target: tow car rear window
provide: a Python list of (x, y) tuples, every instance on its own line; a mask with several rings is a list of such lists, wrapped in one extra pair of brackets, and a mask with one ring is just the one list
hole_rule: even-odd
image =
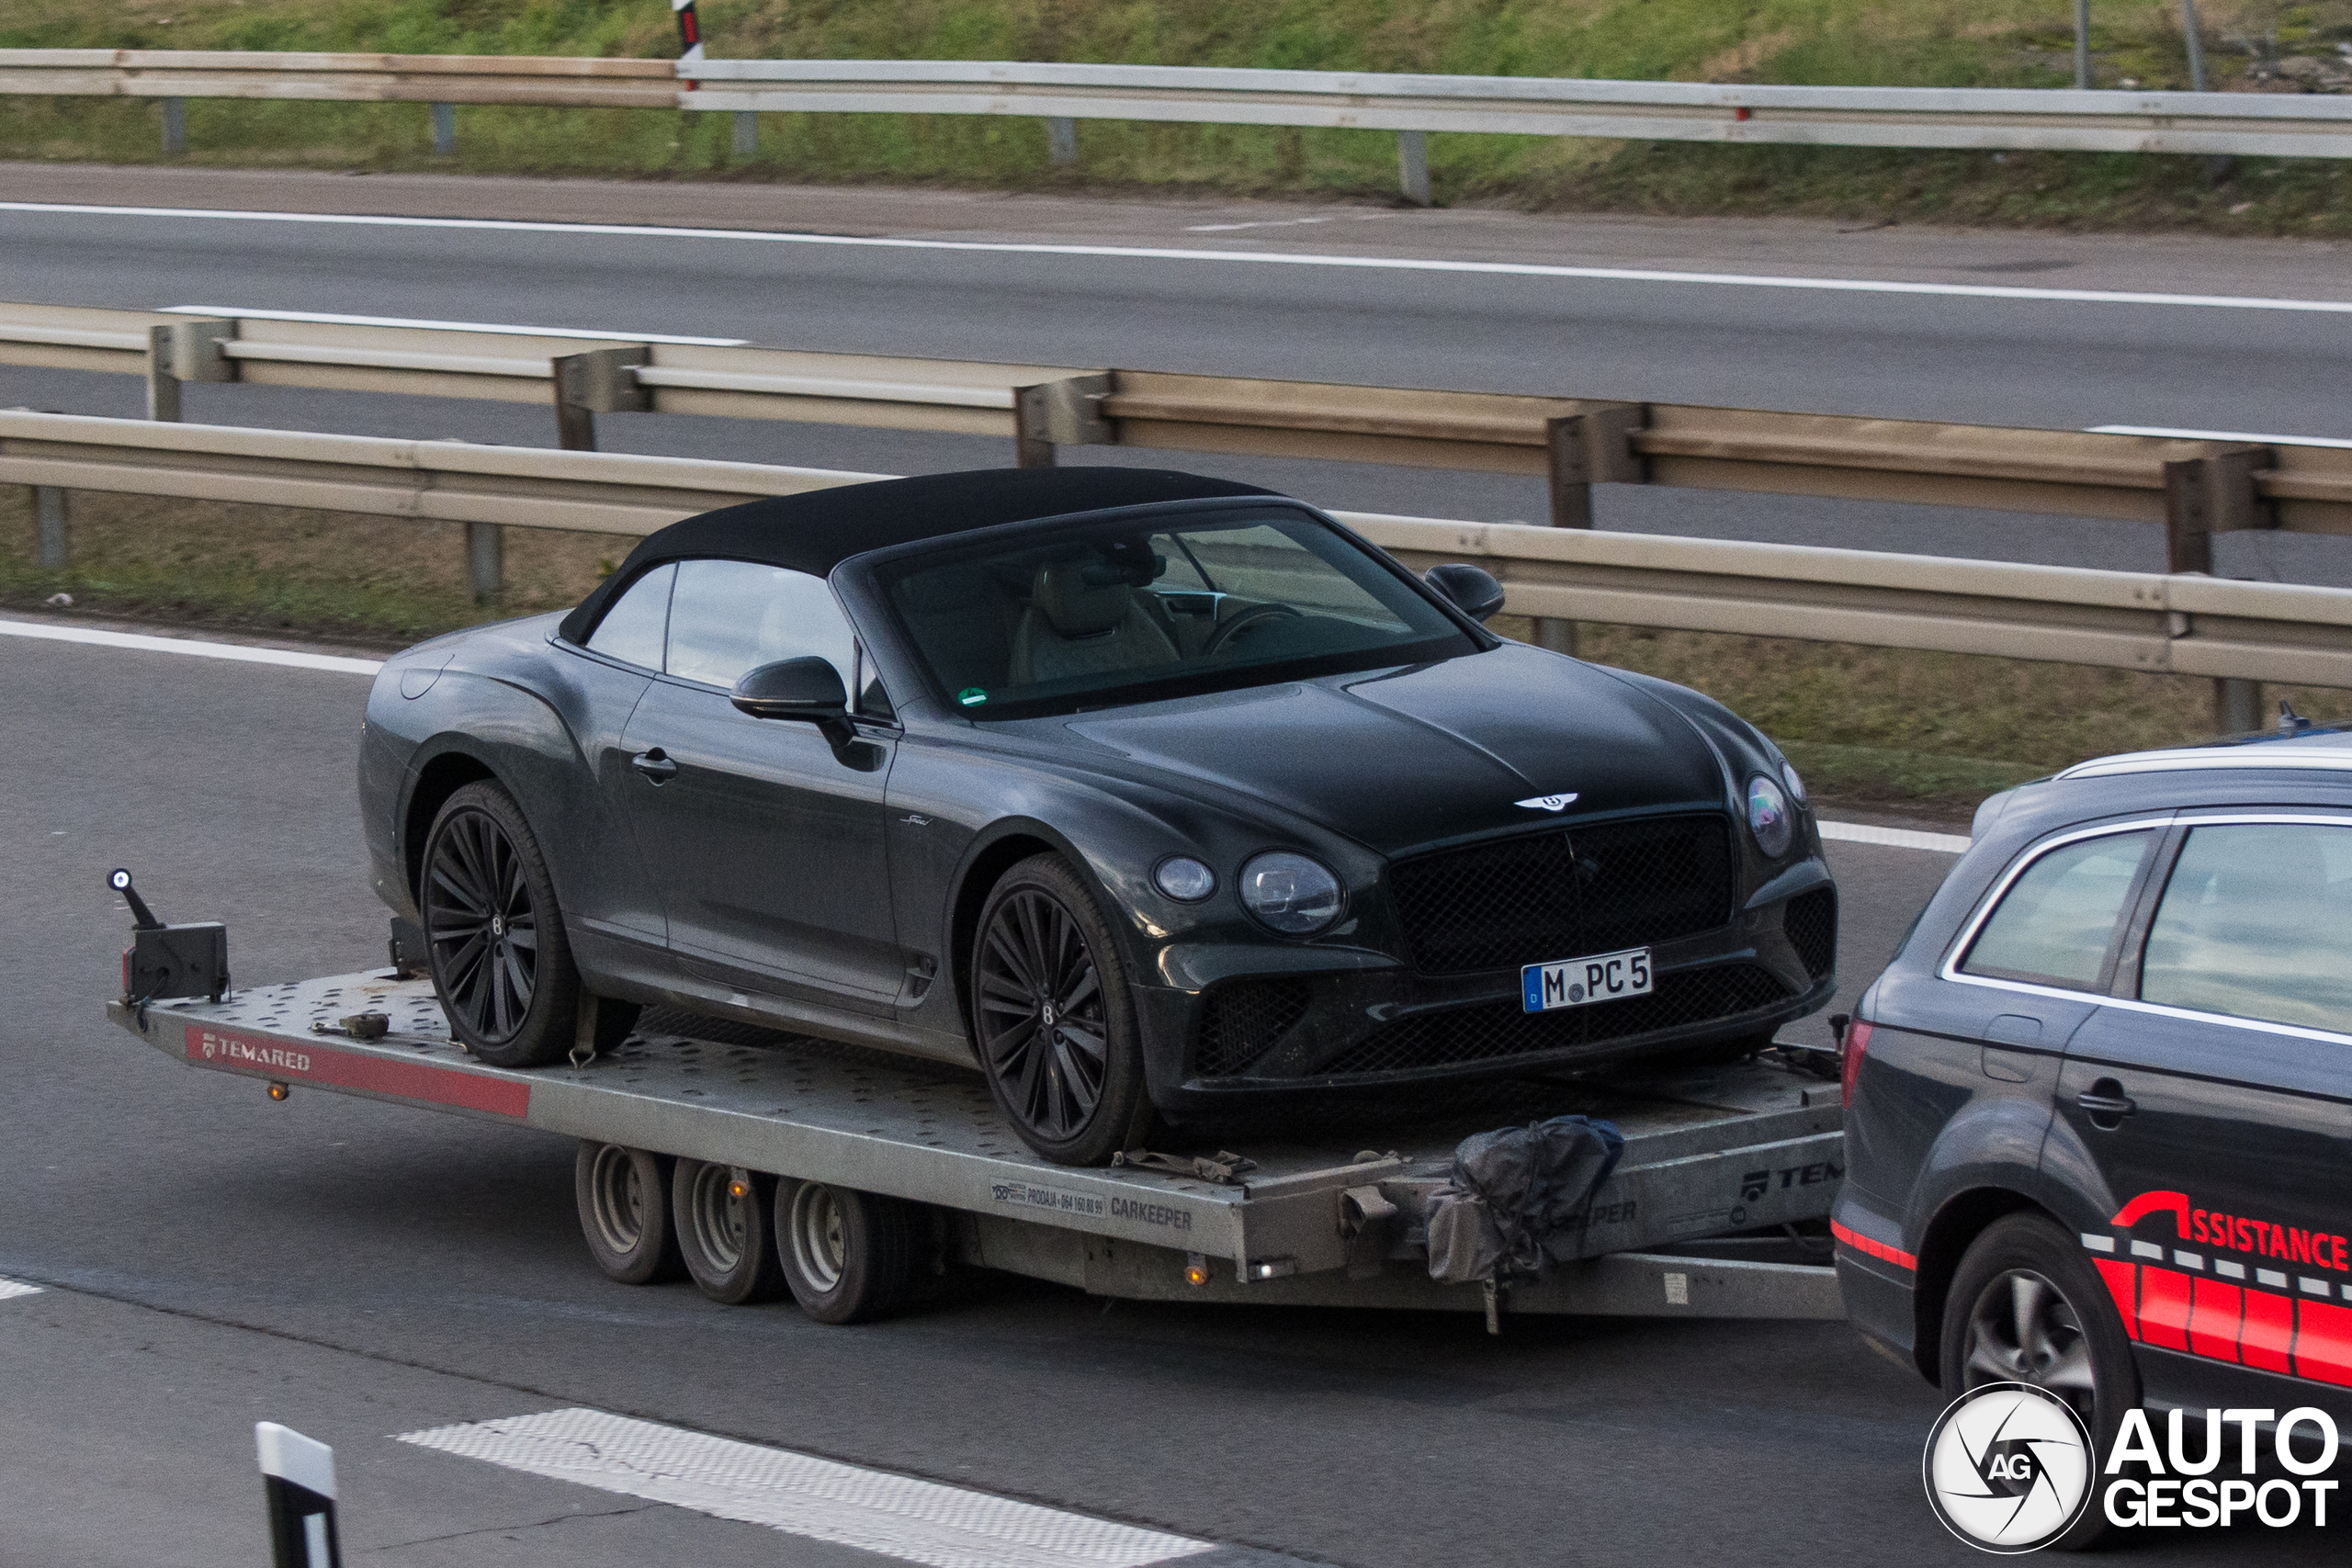
[(2104, 979), (2115, 936), (2138, 870), (2156, 835), (2142, 829), (2082, 840), (2048, 851), (2014, 880), (1972, 944), (1961, 966), (1962, 973), (2073, 989), (2096, 990)]

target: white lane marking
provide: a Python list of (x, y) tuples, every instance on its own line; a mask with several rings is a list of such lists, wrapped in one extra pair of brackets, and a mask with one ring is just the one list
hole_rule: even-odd
[(1816, 824), (1823, 840), (1909, 849), (1955, 855), (1965, 852), (1972, 841), (1967, 836), (1820, 819)]
[(2188, 439), (2228, 441), (2265, 445), (2284, 445), (2352, 450), (2352, 439), (2211, 431), (2178, 428), (2111, 424), (2087, 428), (2086, 433)]
[(1375, 256), (1066, 243), (956, 241), (648, 225), (607, 224), (0, 201), (0, 210), (90, 216), (519, 232), (1017, 254), (1029, 254), (1417, 272), (1993, 299), (2352, 314), (2352, 300), (2340, 300), (1978, 285)]
[(6, 1300), (41, 1292), (41, 1288), (0, 1277), (0, 1300)]
[(232, 644), (142, 635), (67, 626), (52, 626), (0, 619), (0, 635), (144, 651), (210, 658), (227, 660), (373, 676), (382, 666), (379, 660)]
[(301, 322), (537, 335), (570, 339), (700, 346), (746, 346), (749, 340), (741, 339), (547, 327), (234, 307), (182, 305), (161, 308), (164, 312), (203, 317), (228, 317)]
[(940, 1568), (1136, 1568), (1211, 1551), (1213, 1544), (951, 1487), (579, 1407), (400, 1435), (396, 1440), (537, 1474)]

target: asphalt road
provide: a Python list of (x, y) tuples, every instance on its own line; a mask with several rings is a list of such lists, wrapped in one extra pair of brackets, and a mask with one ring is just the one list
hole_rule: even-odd
[[(192, 212), (0, 210), (0, 292), (16, 300), (96, 305), (243, 307), (735, 337), (814, 349), (1524, 391), (2059, 427), (2118, 423), (2329, 437), (2352, 436), (2343, 403), (2324, 397), (2352, 358), (2352, 315), (2150, 302), (1800, 290), (1727, 284), (1266, 264), (1253, 255), (1273, 252), (1907, 282), (1932, 288), (2062, 288), (2315, 299), (2352, 297), (2335, 247), (1895, 231), (1842, 234), (1825, 225), (1645, 223), (1490, 213), (978, 197), (968, 194), (88, 169), (13, 165), (0, 170), (0, 198), (189, 209), (328, 210), (705, 225), (842, 236), (1222, 251), (1229, 259), (901, 248), (599, 232), (252, 222)], [(1605, 486), (1598, 505), (1604, 527), (2149, 570), (2164, 558), (2153, 525)], [(997, 440), (630, 414), (602, 421), (609, 447), (895, 472), (1003, 463)], [(540, 408), (235, 387), (189, 387), (190, 420), (549, 444), (552, 419)], [(1116, 460), (1184, 463), (1279, 485), (1333, 506), (1496, 520), (1544, 515), (1536, 480), (1149, 452)], [(2352, 546), (2301, 536), (2224, 536), (2225, 574), (2352, 583)], [(140, 392), (131, 378), (0, 369), (0, 403), (136, 415)]]
[[(860, 1329), (819, 1328), (788, 1307), (721, 1309), (683, 1286), (630, 1291), (594, 1271), (572, 1220), (571, 1145), (541, 1134), (309, 1092), (273, 1105), (255, 1084), (187, 1072), (114, 1030), (102, 1016), (128, 922), (101, 877), (124, 863), (166, 919), (224, 918), (243, 983), (349, 969), (381, 953), (382, 914), (366, 892), (352, 783), (363, 678), (0, 638), (0, 1077), (16, 1190), (0, 1210), (0, 1275), (46, 1287), (0, 1306), (0, 1563), (251, 1565), (264, 1553), (251, 1423), (279, 1419), (336, 1447), (351, 1562), (562, 1564), (883, 1562), (870, 1554), (521, 1474), (389, 1439), (447, 1423), (586, 1405), (1150, 1526), (1218, 1543), (1201, 1568), (1237, 1568), (1275, 1554), (1377, 1568), (1736, 1562), (1745, 1565), (1975, 1562), (1932, 1521), (1919, 1490), (1919, 1450), (1939, 1397), (1837, 1325), (1521, 1321), (1490, 1340), (1474, 1319), (1103, 1303), (1062, 1289), (1001, 1279), (911, 1317)], [(1849, 910), (1839, 960), (1849, 987), (1868, 977), (1949, 862), (1936, 853), (1834, 845)], [(2332, 1562), (2324, 1534), (2243, 1531), (2144, 1552), (2225, 1562)]]

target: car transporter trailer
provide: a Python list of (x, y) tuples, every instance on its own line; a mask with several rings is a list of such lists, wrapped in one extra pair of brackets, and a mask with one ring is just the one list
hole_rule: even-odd
[[(1354, 1153), (1349, 1145), (1289, 1136), (1247, 1160), (1158, 1157), (1102, 1169), (1055, 1166), (1030, 1153), (1002, 1121), (978, 1073), (791, 1035), (744, 1044), (741, 1027), (711, 1022), (705, 1036), (640, 1031), (614, 1053), (529, 1072), (487, 1067), (454, 1043), (429, 981), (381, 968), (203, 998), (110, 1002), (114, 1021), (187, 1066), (265, 1080), (276, 1100), (295, 1085), (540, 1129), (582, 1140), (581, 1223), (605, 1272), (628, 1280), (595, 1239), (616, 1190), (589, 1177), (598, 1159), (644, 1153), (727, 1168), (737, 1184), (782, 1180), (906, 1201), (929, 1211), (935, 1267), (960, 1261), (1131, 1299), (1485, 1312), (1491, 1329), (1508, 1314), (1828, 1319), (1845, 1316), (1821, 1230), (1843, 1168), (1838, 1084), (1758, 1060), (1604, 1084), (1549, 1086), (1547, 1108), (1609, 1117), (1624, 1134), (1623, 1158), (1586, 1206), (1566, 1261), (1530, 1284), (1432, 1280), (1422, 1222), (1431, 1195), (1447, 1185), (1454, 1143), (1500, 1113), (1490, 1099), (1483, 1124), (1463, 1124), (1463, 1111), (1374, 1134), (1397, 1151)], [(869, 1315), (852, 1301), (831, 1322)]]

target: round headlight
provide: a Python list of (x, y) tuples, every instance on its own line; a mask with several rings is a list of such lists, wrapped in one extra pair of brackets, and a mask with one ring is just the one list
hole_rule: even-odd
[(1789, 851), (1794, 836), (1794, 824), (1787, 796), (1781, 786), (1761, 773), (1751, 776), (1747, 788), (1747, 812), (1748, 824), (1757, 843), (1768, 857), (1778, 858)]
[(1783, 759), (1781, 767), (1781, 774), (1788, 787), (1791, 796), (1801, 805), (1806, 799), (1806, 793), (1801, 775), (1791, 762)]
[(1207, 897), (1216, 889), (1216, 880), (1213, 869), (1197, 859), (1182, 856), (1170, 856), (1161, 861), (1154, 869), (1153, 880), (1159, 891), (1172, 900), (1184, 903), (1197, 902)]
[(1321, 930), (1337, 919), (1341, 904), (1340, 882), (1329, 869), (1306, 856), (1288, 852), (1272, 852), (1254, 856), (1240, 868), (1240, 895), (1245, 907), (1267, 926), (1284, 934), (1306, 935)]

